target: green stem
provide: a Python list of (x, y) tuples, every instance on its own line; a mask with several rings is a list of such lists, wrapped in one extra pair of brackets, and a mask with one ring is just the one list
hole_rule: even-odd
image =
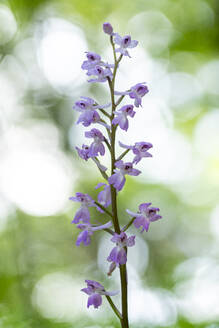
[(103, 114), (109, 118), (110, 118), (110, 116), (104, 109), (100, 108), (97, 109), (101, 112), (103, 113), (101, 114)]
[(121, 322), (122, 319), (122, 316), (120, 312), (115, 305), (112, 300), (110, 296), (106, 295), (105, 295), (107, 299), (107, 300), (109, 303), (115, 314), (117, 315)]
[[(128, 293), (127, 273), (126, 264), (122, 265), (120, 265), (120, 272), (121, 288), (122, 296), (121, 294), (122, 308), (122, 328), (129, 328), (128, 315)], [(127, 248), (126, 251), (127, 253)]]
[[(110, 91), (112, 107), (111, 116), (110, 118), (111, 122), (111, 139), (110, 137), (111, 143), (111, 174), (115, 173), (114, 172), (116, 159), (115, 152), (115, 148), (116, 130), (117, 126), (113, 125), (112, 122), (114, 117), (114, 113), (116, 108), (114, 93), (115, 79), (118, 66), (123, 56), (121, 54), (117, 61), (112, 35), (110, 39), (112, 45), (114, 58), (114, 64), (113, 77), (111, 81), (108, 77), (108, 82)], [(120, 317), (121, 327), (124, 328), (129, 328), (128, 317), (128, 310), (127, 287), (127, 276), (126, 265), (120, 265), (120, 270), (121, 292), (122, 314)], [(112, 213), (113, 217), (112, 217), (114, 228), (116, 233), (120, 234), (121, 231), (118, 218), (117, 205), (117, 192), (115, 188), (111, 184), (111, 193)], [(127, 254), (127, 247), (126, 252)]]
[[(118, 219), (117, 208), (117, 192), (115, 188), (111, 185), (110, 184), (111, 192), (111, 200), (112, 208), (113, 220), (114, 228), (116, 233), (120, 234), (120, 227)], [(111, 139), (111, 174), (113, 174), (113, 171), (115, 167), (115, 137), (116, 127), (111, 124), (112, 128)]]
[(110, 152), (111, 152), (111, 146), (106, 138), (104, 138), (104, 142), (105, 142)]
[[(103, 171), (102, 171), (95, 161), (94, 161), (98, 169), (105, 180), (108, 181), (108, 175)], [(99, 162), (99, 161), (95, 156), (95, 160)]]
[(119, 63), (121, 60), (123, 56), (122, 54), (121, 54), (118, 59), (115, 63), (114, 72), (112, 80), (113, 89), (114, 89), (115, 79), (116, 73)]
[(113, 50), (114, 59), (114, 63), (116, 63), (117, 60), (116, 55), (115, 49), (115, 45), (113, 41), (113, 36), (110, 36), (110, 40)]
[(112, 218), (113, 214), (112, 216), (112, 212), (111, 214), (104, 206), (99, 203), (100, 202), (95, 201), (94, 203), (99, 207), (107, 214)]
[(122, 159), (130, 150), (131, 149), (128, 149), (126, 150), (120, 155), (116, 161), (118, 161)]
[(106, 229), (102, 229), (113, 236), (114, 235), (114, 231), (108, 228), (104, 228)]
[(116, 107), (120, 104), (125, 96), (126, 95), (122, 95), (117, 101), (116, 103)]
[(136, 218), (134, 217), (133, 217), (128, 224), (123, 227), (122, 230), (123, 231), (125, 232), (127, 229), (128, 231), (128, 229), (132, 224)]

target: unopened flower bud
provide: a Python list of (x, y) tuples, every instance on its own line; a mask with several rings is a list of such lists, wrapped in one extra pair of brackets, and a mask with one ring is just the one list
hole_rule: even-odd
[(112, 35), (113, 33), (113, 28), (111, 24), (107, 22), (105, 23), (103, 23), (103, 31), (107, 34)]
[(113, 272), (116, 268), (116, 264), (117, 263), (113, 262), (110, 264), (109, 271), (107, 274), (109, 276), (111, 276)]

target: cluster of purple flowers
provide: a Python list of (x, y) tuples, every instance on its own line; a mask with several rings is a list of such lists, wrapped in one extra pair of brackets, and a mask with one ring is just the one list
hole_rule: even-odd
[[(77, 192), (75, 197), (70, 197), (70, 200), (80, 203), (80, 208), (77, 210), (72, 223), (76, 224), (80, 232), (76, 241), (77, 247), (84, 243), (85, 247), (91, 243), (91, 237), (95, 231), (104, 230), (110, 232), (112, 236), (111, 241), (116, 244), (112, 249), (107, 259), (110, 264), (108, 276), (118, 267), (125, 265), (127, 261), (127, 248), (135, 245), (135, 235), (127, 236), (125, 227), (121, 229), (115, 228), (114, 213), (107, 210), (112, 202), (112, 196), (115, 191), (117, 195), (123, 188), (126, 181), (125, 175), (137, 176), (142, 172), (134, 167), (144, 158), (153, 156), (147, 151), (153, 147), (151, 143), (143, 141), (137, 142), (133, 145), (125, 145), (119, 141), (119, 146), (125, 150), (116, 161), (112, 145), (112, 136), (117, 127), (127, 132), (129, 125), (128, 117), (133, 118), (137, 112), (133, 109), (142, 106), (142, 98), (149, 92), (145, 82), (132, 86), (129, 90), (121, 92), (117, 91), (113, 91), (115, 96), (120, 96), (119, 100), (105, 105), (101, 105), (93, 99), (88, 97), (82, 97), (74, 104), (73, 108), (80, 114), (77, 123), (87, 127), (93, 124), (99, 124), (106, 129), (106, 136), (99, 129), (95, 128), (85, 132), (85, 137), (92, 140), (90, 145), (83, 144), (82, 148), (76, 147), (78, 155), (84, 160), (92, 159), (102, 173), (106, 181), (97, 185), (95, 189), (103, 188), (97, 196), (97, 201), (87, 194)], [(88, 76), (94, 76), (87, 81), (93, 83), (102, 83), (107, 81), (112, 88), (112, 82), (115, 77), (115, 73), (121, 59), (124, 55), (130, 57), (128, 50), (137, 46), (138, 41), (132, 40), (129, 35), (121, 36), (117, 33), (114, 33), (110, 23), (103, 23), (103, 31), (110, 36), (110, 40), (114, 51), (114, 58), (116, 58), (116, 52), (120, 54), (119, 59), (115, 59), (114, 64), (110, 64), (102, 60), (100, 55), (93, 52), (86, 52), (86, 59), (81, 66)], [(150, 222), (156, 221), (162, 217), (158, 213), (160, 208), (151, 207), (151, 203), (144, 203), (139, 205), (139, 212), (135, 213), (127, 209), (127, 213), (132, 216), (132, 222), (137, 229), (141, 227), (142, 231), (148, 231)], [(87, 306), (93, 305), (97, 309), (102, 303), (102, 295), (111, 296), (116, 294), (114, 292), (106, 292), (104, 288), (100, 283), (90, 280), (86, 280), (87, 288), (81, 289), (89, 296)], [(111, 216), (111, 220), (100, 225), (92, 224), (89, 208), (94, 207), (100, 212)], [(101, 164), (99, 156), (105, 156), (106, 148), (114, 157), (114, 161), (110, 177), (106, 174), (107, 168)], [(128, 104), (124, 105), (118, 109), (116, 103), (120, 103), (126, 96), (134, 100), (134, 104)], [(131, 150), (134, 156), (132, 162), (126, 162), (121, 159)], [(105, 110), (112, 105), (112, 111), (110, 114)], [(115, 231), (109, 229), (114, 225)], [(105, 119), (111, 120), (107, 123)]]

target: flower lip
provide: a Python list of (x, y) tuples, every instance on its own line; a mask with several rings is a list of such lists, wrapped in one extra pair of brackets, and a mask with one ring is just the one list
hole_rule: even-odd
[(124, 169), (128, 171), (128, 170), (132, 168), (132, 164), (126, 164), (124, 168)]
[(131, 40), (131, 37), (128, 35), (127, 35), (123, 37), (123, 43), (125, 47), (126, 45), (126, 47), (130, 44)]
[(84, 108), (85, 106), (86, 108), (86, 105), (84, 101), (80, 101), (79, 104), (80, 106)]
[(149, 144), (144, 144), (140, 146), (140, 149), (143, 150), (147, 150), (152, 147), (152, 144), (148, 145)]
[(100, 66), (96, 66), (95, 68), (98, 74), (102, 74), (103, 72), (103, 68)]

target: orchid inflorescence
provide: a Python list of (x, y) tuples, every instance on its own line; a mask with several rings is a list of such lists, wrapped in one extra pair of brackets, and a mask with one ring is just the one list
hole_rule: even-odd
[[(76, 147), (77, 152), (80, 157), (86, 161), (92, 159), (95, 163), (105, 181), (98, 184), (95, 188), (102, 188), (97, 197), (97, 201), (87, 194), (77, 192), (75, 197), (70, 197), (70, 200), (80, 203), (80, 207), (77, 211), (72, 222), (77, 225), (77, 227), (80, 231), (76, 241), (77, 246), (83, 244), (86, 246), (91, 243), (91, 237), (95, 231), (104, 231), (111, 234), (111, 241), (115, 244), (106, 260), (110, 262), (108, 274), (110, 276), (117, 267), (120, 270), (122, 311), (120, 312), (110, 297), (116, 294), (116, 292), (107, 292), (100, 283), (92, 280), (85, 280), (87, 287), (82, 289), (88, 296), (87, 308), (93, 305), (97, 309), (102, 303), (102, 295), (105, 295), (110, 305), (120, 321), (122, 327), (129, 327), (128, 320), (127, 277), (126, 263), (127, 261), (127, 248), (135, 245), (135, 235), (128, 236), (126, 232), (133, 223), (135, 228), (141, 228), (141, 232), (148, 231), (150, 223), (162, 218), (158, 213), (160, 208), (150, 206), (152, 203), (143, 203), (139, 205), (139, 210), (136, 214), (128, 209), (125, 211), (132, 217), (128, 223), (121, 229), (117, 211), (117, 198), (118, 194), (124, 187), (126, 180), (125, 175), (137, 176), (142, 172), (134, 167), (144, 158), (152, 156), (148, 150), (153, 147), (151, 143), (146, 141), (136, 142), (132, 145), (126, 145), (119, 141), (119, 145), (124, 151), (116, 158), (115, 149), (116, 133), (117, 127), (127, 132), (129, 125), (129, 119), (134, 117), (136, 113), (135, 108), (142, 107), (142, 99), (149, 91), (145, 82), (135, 84), (125, 91), (115, 91), (115, 79), (118, 67), (120, 62), (124, 56), (131, 57), (128, 50), (137, 46), (138, 41), (134, 40), (128, 35), (122, 37), (118, 33), (114, 33), (110, 23), (103, 23), (103, 31), (110, 36), (110, 41), (113, 51), (114, 63), (110, 64), (102, 60), (100, 55), (93, 52), (86, 52), (86, 59), (82, 64), (81, 68), (87, 72), (89, 83), (108, 83), (110, 94), (111, 102), (101, 106), (96, 100), (88, 97), (81, 97), (72, 107), (80, 114), (76, 124), (81, 124), (85, 127), (95, 124), (99, 124), (106, 129), (106, 137), (98, 128), (93, 128), (85, 132), (85, 137), (92, 140), (90, 145), (83, 144), (81, 148)], [(100, 225), (92, 224), (89, 209), (90, 207), (94, 207), (100, 212), (105, 214), (110, 217), (110, 221)], [(111, 156), (111, 176), (106, 175), (107, 168), (100, 161), (99, 157), (105, 155), (106, 149), (108, 149)], [(126, 162), (122, 160), (131, 149), (134, 155), (132, 162)], [(127, 96), (129, 100), (134, 100), (134, 104), (130, 103), (124, 105), (120, 107), (120, 104)], [(111, 112), (106, 111), (111, 106)], [(107, 209), (111, 204), (111, 210)]]

